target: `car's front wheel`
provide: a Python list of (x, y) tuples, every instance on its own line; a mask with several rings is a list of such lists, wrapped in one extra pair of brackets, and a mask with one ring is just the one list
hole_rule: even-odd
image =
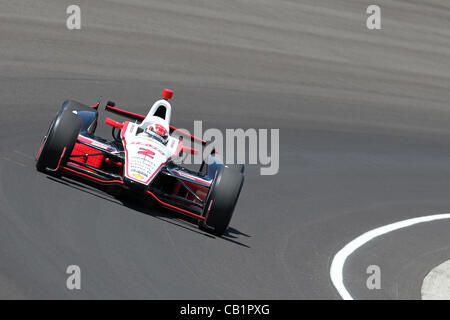
[(58, 114), (52, 123), (47, 134), (44, 138), (41, 147), (38, 152), (37, 157), (36, 167), (38, 171), (55, 174), (60, 173), (62, 165), (63, 166), (71, 154), (82, 126), (82, 121), (79, 116), (71, 112), (66, 111)]
[(244, 180), (244, 176), (241, 170), (237, 170), (226, 167), (220, 167), (216, 172), (214, 180), (205, 203), (203, 215), (205, 220), (200, 221), (199, 225), (202, 230), (208, 231), (216, 235), (222, 235), (228, 227), (242, 188)]

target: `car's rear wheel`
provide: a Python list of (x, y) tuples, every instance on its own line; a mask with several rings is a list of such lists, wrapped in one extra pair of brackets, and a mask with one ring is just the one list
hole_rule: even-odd
[(73, 113), (66, 110), (65, 112), (59, 113), (53, 121), (46, 136), (45, 136), (40, 149), (37, 155), (36, 167), (38, 171), (43, 172), (57, 174), (61, 172), (61, 169), (71, 154), (82, 126), (82, 121), (80, 117)]
[(216, 172), (214, 180), (208, 195), (203, 214), (206, 220), (200, 220), (199, 225), (200, 229), (207, 231), (219, 236), (223, 234), (227, 229), (231, 219), (244, 182), (244, 176), (241, 171), (226, 167), (220, 167)]

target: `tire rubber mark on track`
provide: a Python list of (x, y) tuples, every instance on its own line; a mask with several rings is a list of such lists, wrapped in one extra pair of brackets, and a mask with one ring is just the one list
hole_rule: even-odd
[(354, 299), (346, 288), (343, 281), (343, 273), (344, 265), (348, 257), (361, 247), (370, 241), (380, 236), (396, 230), (408, 227), (421, 223), (435, 221), (437, 220), (450, 219), (450, 213), (443, 214), (439, 214), (414, 218), (400, 221), (374, 229), (361, 235), (343, 247), (333, 258), (330, 269), (330, 275), (332, 282), (342, 299), (347, 300), (352, 300)]
[(11, 159), (6, 157), (2, 157), (3, 160), (16, 164), (23, 167), (27, 167), (26, 165)]
[(26, 158), (30, 160), (34, 160), (36, 159), (31, 156), (18, 150), (14, 150), (13, 152)]

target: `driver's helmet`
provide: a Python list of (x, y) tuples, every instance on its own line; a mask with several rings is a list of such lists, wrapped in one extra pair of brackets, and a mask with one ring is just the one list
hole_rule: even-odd
[(168, 136), (168, 132), (164, 126), (160, 124), (150, 124), (144, 130), (146, 134), (164, 144), (166, 144), (168, 140), (169, 134)]

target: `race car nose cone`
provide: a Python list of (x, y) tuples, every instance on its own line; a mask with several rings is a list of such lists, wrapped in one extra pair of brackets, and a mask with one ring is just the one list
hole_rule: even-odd
[(165, 87), (162, 93), (162, 98), (166, 100), (170, 100), (173, 96), (174, 91), (166, 88)]

